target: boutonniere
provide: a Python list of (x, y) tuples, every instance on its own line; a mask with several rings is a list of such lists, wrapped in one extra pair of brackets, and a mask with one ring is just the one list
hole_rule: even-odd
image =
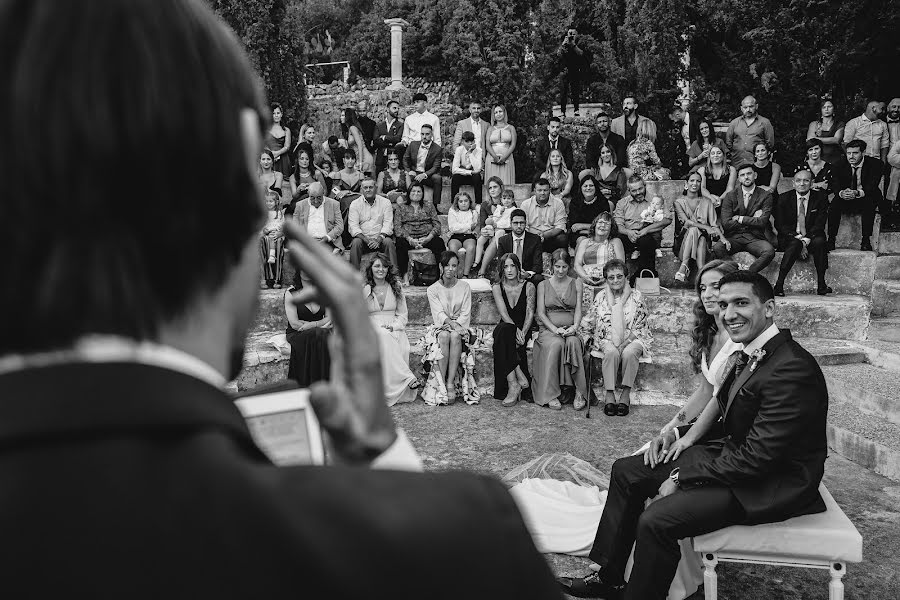
[(763, 360), (767, 353), (764, 349), (756, 349), (750, 356), (749, 368), (751, 373), (755, 370), (761, 361)]

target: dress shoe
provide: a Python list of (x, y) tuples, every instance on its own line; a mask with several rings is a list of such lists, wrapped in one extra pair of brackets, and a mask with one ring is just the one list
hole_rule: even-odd
[(594, 572), (583, 578), (557, 578), (557, 581), (565, 593), (571, 596), (582, 598), (599, 598), (609, 600), (617, 600), (622, 597), (622, 588), (610, 585), (606, 583), (600, 578), (599, 573)]
[(825, 285), (823, 286), (819, 286), (817, 290), (817, 294), (820, 295), (826, 295), (832, 293), (833, 293), (833, 289), (829, 286)]
[(834, 240), (829, 240), (826, 244), (826, 251), (833, 251), (836, 249)]
[(782, 286), (775, 285), (774, 290), (774, 294), (775, 296), (784, 297), (785, 293)]
[(861, 251), (871, 251), (874, 249), (873, 248), (869, 239), (868, 238), (864, 238), (861, 243)]

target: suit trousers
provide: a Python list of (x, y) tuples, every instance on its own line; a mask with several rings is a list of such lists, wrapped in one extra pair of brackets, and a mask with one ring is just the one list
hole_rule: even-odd
[(757, 259), (747, 269), (752, 272), (758, 273), (771, 263), (775, 254), (775, 249), (769, 241), (755, 237), (751, 232), (740, 232), (726, 238), (732, 245), (729, 253), (722, 241), (716, 242), (713, 247), (713, 252), (716, 257), (723, 260), (731, 260), (732, 255), (745, 250)]
[[(784, 252), (775, 288), (783, 288), (784, 281), (801, 253), (803, 244), (799, 239), (779, 236), (779, 250)], [(808, 253), (813, 259), (817, 274), (818, 288), (825, 288), (825, 274), (827, 267), (826, 241), (824, 236), (816, 236), (811, 238), (808, 248)]]
[(482, 202), (482, 174), (479, 172), (471, 175), (453, 174), (451, 178), (451, 203), (462, 185), (472, 185), (474, 189), (474, 197), (473, 202), (480, 205)]
[(655, 252), (660, 246), (662, 240), (662, 236), (661, 232), (655, 232), (640, 237), (635, 242), (631, 242), (626, 235), (622, 234), (619, 237), (623, 244), (626, 258), (636, 250), (640, 252), (640, 256), (637, 260), (637, 267), (635, 272), (631, 274), (630, 281), (633, 286), (634, 280), (642, 271), (646, 269), (657, 275), (655, 260), (656, 256)]
[(542, 252), (552, 253), (557, 249), (568, 249), (568, 237), (565, 232), (561, 232), (553, 236), (544, 238), (542, 244)]
[[(565, 114), (568, 98), (568, 92), (571, 88), (572, 101), (575, 112), (579, 111), (582, 72), (580, 70), (566, 68), (562, 73), (560, 77), (560, 107), (563, 114)], [(572, 164), (568, 166), (572, 169)]]
[(718, 451), (703, 445), (689, 447), (676, 461), (652, 468), (645, 465), (642, 454), (619, 459), (613, 465), (606, 503), (589, 557), (601, 566), (601, 578), (612, 586), (623, 583), (626, 563), (634, 546), (634, 563), (625, 594), (627, 600), (664, 600), (675, 574), (680, 557), (678, 540), (711, 532), (744, 521), (745, 512), (729, 488), (711, 485), (685, 490), (680, 489), (665, 498), (658, 498), (645, 508), (646, 501), (656, 495), (660, 486), (669, 476), (672, 469), (700, 461), (707, 461), (718, 456)]
[(394, 241), (392, 238), (385, 236), (378, 248), (374, 250), (369, 247), (362, 238), (358, 237), (353, 238), (349, 250), (350, 262), (356, 269), (360, 268), (363, 255), (374, 252), (382, 252), (388, 255), (389, 260), (394, 264), (397, 264), (397, 254)]
[[(836, 241), (842, 215), (845, 214), (861, 214), (862, 224), (862, 234), (863, 240), (869, 240), (873, 233), (876, 210), (875, 204), (869, 196), (850, 200), (843, 200), (839, 196), (835, 196), (829, 207), (828, 226), (828, 239), (832, 242)], [(888, 214), (886, 212), (882, 219)]]
[[(441, 176), (438, 172), (420, 181), (422, 185), (433, 190), (432, 202), (436, 208), (441, 202), (442, 189), (443, 181)], [(415, 182), (415, 177), (422, 173), (417, 173), (413, 175), (413, 179)]]
[[(408, 253), (412, 246), (406, 238), (398, 236), (396, 243), (396, 251), (397, 255), (395, 264), (397, 264), (400, 275), (405, 275), (409, 266), (409, 257)], [(440, 236), (436, 236), (422, 247), (430, 249), (435, 256), (436, 261), (440, 259), (440, 255), (446, 248), (444, 241)]]

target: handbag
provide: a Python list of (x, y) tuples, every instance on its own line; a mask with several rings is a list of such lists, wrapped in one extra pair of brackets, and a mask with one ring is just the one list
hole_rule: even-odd
[[(653, 272), (648, 269), (643, 269), (635, 280), (635, 289), (645, 295), (658, 296), (661, 292), (660, 279), (653, 276)], [(650, 277), (644, 277), (644, 273), (649, 273)]]
[(439, 278), (439, 272), (436, 260), (433, 253), (429, 250), (424, 248), (420, 250), (409, 250), (410, 280), (411, 284), (415, 286), (428, 286), (436, 282)]

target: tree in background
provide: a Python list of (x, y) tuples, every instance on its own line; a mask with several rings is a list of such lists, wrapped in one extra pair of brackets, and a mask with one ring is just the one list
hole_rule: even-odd
[(303, 120), (306, 112), (306, 93), (303, 75), (305, 67), (304, 21), (300, 4), (287, 0), (210, 0), (211, 6), (231, 27), (239, 38), (264, 84), (267, 97), (270, 102), (278, 102), (283, 106), (287, 122)]

